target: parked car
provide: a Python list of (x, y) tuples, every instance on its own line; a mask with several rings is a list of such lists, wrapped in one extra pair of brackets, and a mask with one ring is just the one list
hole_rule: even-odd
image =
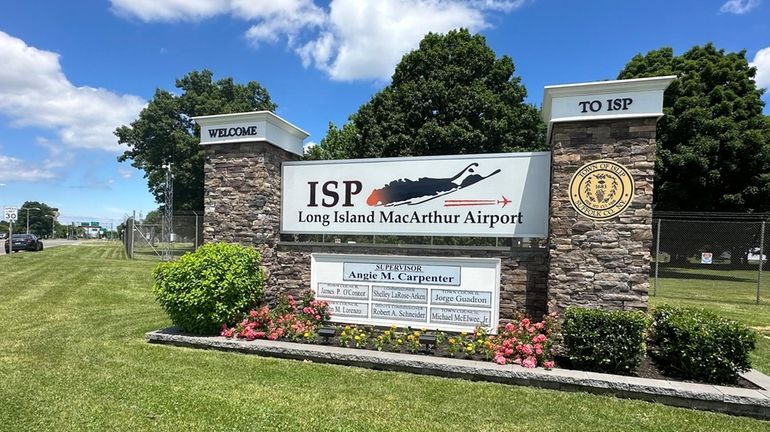
[(9, 243), (12, 243), (12, 249), (15, 253), (21, 250), (30, 251), (43, 251), (43, 242), (33, 234), (14, 234), (10, 240), (5, 240), (5, 250), (6, 254), (10, 253), (10, 247)]

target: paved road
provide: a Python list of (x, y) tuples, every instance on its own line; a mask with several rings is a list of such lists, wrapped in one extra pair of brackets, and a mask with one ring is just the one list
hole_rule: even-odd
[[(67, 245), (79, 245), (81, 242), (77, 240), (73, 240), (55, 239), (52, 240), (48, 239), (44, 239), (43, 244), (45, 249), (55, 247)], [(5, 247), (4, 249), (5, 240), (0, 240), (2, 247), (0, 247), (0, 255), (5, 255)]]

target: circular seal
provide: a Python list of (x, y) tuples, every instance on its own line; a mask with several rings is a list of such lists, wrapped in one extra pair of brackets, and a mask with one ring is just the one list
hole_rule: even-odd
[(570, 200), (577, 213), (594, 220), (607, 220), (620, 214), (628, 207), (634, 197), (634, 181), (628, 169), (622, 165), (610, 160), (597, 160), (584, 165), (576, 171), (571, 180), (569, 187)]

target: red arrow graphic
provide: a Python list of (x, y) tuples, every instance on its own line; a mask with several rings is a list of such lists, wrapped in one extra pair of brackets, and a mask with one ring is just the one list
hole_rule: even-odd
[(447, 207), (470, 206), (478, 206), (493, 205), (502, 204), (501, 208), (512, 202), (506, 197), (502, 195), (502, 200), (492, 199), (449, 199), (444, 201), (444, 206)]

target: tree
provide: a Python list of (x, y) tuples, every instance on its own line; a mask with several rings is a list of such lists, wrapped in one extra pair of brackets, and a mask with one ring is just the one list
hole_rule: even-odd
[(757, 88), (754, 78), (756, 70), (748, 65), (744, 51), (730, 54), (709, 44), (694, 47), (680, 56), (674, 56), (672, 48), (664, 48), (635, 56), (619, 74), (619, 79), (637, 78), (664, 75), (679, 76), (664, 93), (664, 115), (658, 123), (658, 146), (654, 198), (655, 210), (759, 212), (770, 211), (770, 124), (762, 113), (764, 105), (760, 98), (764, 90)]
[(430, 33), (421, 41), (418, 49), (406, 54), (396, 68), (391, 83), (360, 108), (341, 129), (330, 125), (326, 136), (319, 144), (309, 150), (308, 159), (407, 156), (542, 150), (545, 145), (544, 134), (545, 128), (535, 107), (525, 103), (526, 90), (515, 73), (513, 60), (507, 56), (497, 58), (483, 36), (470, 34), (467, 30), (461, 29), (443, 35)]
[(20, 234), (26, 232), (27, 213), (27, 209), (29, 209), (29, 221), (30, 233), (40, 237), (50, 237), (52, 233), (52, 224), (59, 225), (51, 220), (57, 216), (58, 209), (50, 206), (44, 203), (33, 201), (27, 201), (19, 208), (17, 223), (14, 224), (14, 233)]
[(142, 222), (142, 224), (147, 225), (155, 225), (160, 226), (163, 222), (163, 214), (161, 208), (152, 210), (147, 213)]
[(276, 105), (272, 102), (267, 90), (254, 80), (244, 84), (236, 84), (232, 78), (224, 78), (214, 82), (212, 72), (208, 70), (191, 72), (176, 81), (176, 87), (181, 90), (180, 96), (161, 89), (156, 90), (153, 98), (130, 126), (121, 126), (115, 132), (120, 143), (127, 145), (128, 149), (117, 160), (121, 162), (131, 160), (133, 167), (144, 170), (149, 189), (158, 203), (164, 202), (166, 170), (162, 167), (171, 162), (174, 176), (174, 209), (203, 209), (203, 157), (204, 153), (199, 144), (200, 128), (190, 117), (198, 116), (264, 110), (275, 111)]

